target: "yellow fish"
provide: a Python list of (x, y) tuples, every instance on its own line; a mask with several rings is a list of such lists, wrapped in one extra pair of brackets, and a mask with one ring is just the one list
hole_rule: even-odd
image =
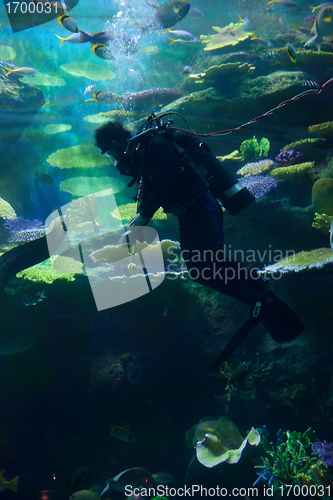
[(57, 17), (59, 24), (69, 31), (76, 33), (79, 31), (77, 26), (74, 20), (67, 14), (62, 14)]
[(90, 41), (91, 37), (91, 34), (83, 31), (79, 31), (72, 34), (65, 38), (61, 37), (57, 35), (56, 36), (61, 40), (60, 47), (62, 46), (64, 42), (75, 43), (73, 44), (80, 43), (84, 43)]
[(4, 473), (5, 471), (4, 470), (0, 472), (0, 492), (3, 492), (6, 488), (10, 489), (16, 493), (17, 493), (17, 487), (19, 476), (17, 476), (13, 479), (9, 481), (7, 481), (4, 477)]
[(28, 67), (21, 67), (13, 69), (6, 67), (7, 72), (5, 76), (8, 77), (8, 75), (12, 74), (18, 77), (31, 76), (35, 75), (36, 74), (36, 70), (34, 68)]

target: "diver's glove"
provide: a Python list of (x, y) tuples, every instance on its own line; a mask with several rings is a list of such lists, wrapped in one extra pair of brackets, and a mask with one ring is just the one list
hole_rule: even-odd
[(129, 222), (128, 226), (145, 226), (149, 221), (149, 219), (147, 219), (144, 217), (139, 213), (137, 213)]

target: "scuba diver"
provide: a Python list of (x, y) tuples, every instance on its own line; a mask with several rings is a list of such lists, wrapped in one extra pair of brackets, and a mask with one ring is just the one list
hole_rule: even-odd
[[(180, 242), (182, 253), (186, 252), (187, 259), (186, 264), (191, 280), (233, 297), (248, 305), (250, 309), (249, 317), (230, 340), (210, 370), (213, 374), (231, 354), (254, 327), (261, 321), (275, 341), (284, 342), (293, 340), (304, 330), (303, 324), (290, 307), (269, 290), (268, 281), (255, 271), (238, 262), (225, 257), (222, 204), (233, 216), (254, 201), (254, 197), (217, 159), (208, 146), (191, 132), (170, 126), (170, 120), (163, 125), (160, 118), (166, 114), (158, 116), (152, 115), (138, 134), (134, 136), (118, 122), (108, 122), (95, 131), (95, 142), (103, 154), (107, 154), (117, 162), (116, 167), (120, 174), (133, 177), (129, 187), (138, 182), (139, 188), (137, 198), (138, 205), (136, 214), (129, 223), (129, 231), (134, 230), (135, 226), (145, 226), (160, 207), (167, 213), (172, 213), (178, 218)], [(206, 255), (212, 255), (217, 257), (208, 259)]]

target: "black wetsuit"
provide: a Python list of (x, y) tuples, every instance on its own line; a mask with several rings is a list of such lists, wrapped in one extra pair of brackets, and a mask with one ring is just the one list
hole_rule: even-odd
[[(166, 136), (155, 136), (145, 145), (144, 162), (145, 181), (142, 200), (139, 206), (138, 212), (147, 219), (151, 218), (156, 210), (162, 206), (167, 214), (171, 212), (177, 216), (179, 221), (180, 244), (191, 279), (226, 294), (232, 296), (253, 307), (259, 295), (266, 288), (266, 283), (255, 273), (249, 273), (249, 269), (239, 263), (225, 259), (223, 225), (223, 213), (221, 205), (210, 192), (203, 175), (187, 166), (174, 143)], [(213, 252), (217, 258), (210, 258)]]

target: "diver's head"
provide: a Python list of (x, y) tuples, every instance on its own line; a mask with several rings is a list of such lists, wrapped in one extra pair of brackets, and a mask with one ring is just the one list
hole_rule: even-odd
[(101, 153), (111, 155), (117, 162), (117, 168), (122, 175), (134, 175), (132, 162), (128, 155), (124, 155), (127, 148), (129, 139), (131, 139), (132, 135), (127, 129), (123, 127), (121, 123), (111, 121), (98, 128), (95, 132), (95, 145), (101, 149)]

